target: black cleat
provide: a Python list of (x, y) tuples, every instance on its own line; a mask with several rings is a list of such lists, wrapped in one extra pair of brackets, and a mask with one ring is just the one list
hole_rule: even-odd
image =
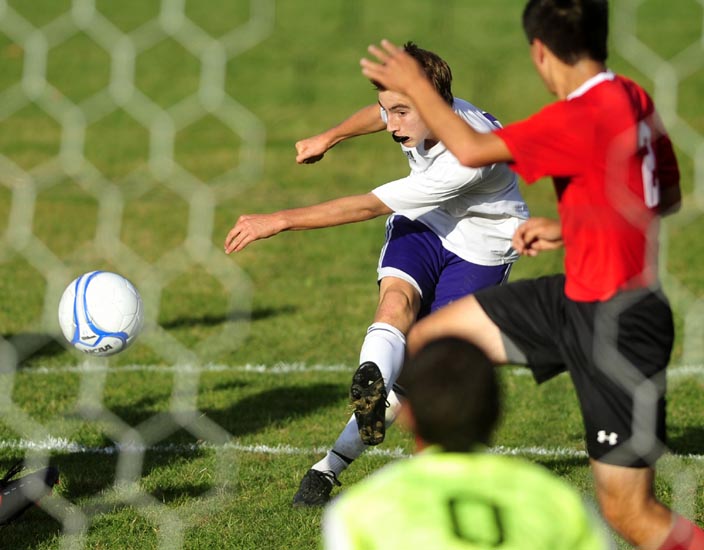
[(358, 368), (353, 377), (350, 392), (350, 398), (352, 403), (360, 437), (363, 443), (368, 446), (381, 444), (385, 437), (385, 415), (387, 404), (387, 394), (381, 372), (376, 364), (372, 362), (365, 362)]
[(299, 489), (293, 498), (293, 507), (304, 507), (323, 506), (330, 500), (330, 496), (333, 486), (342, 486), (333, 471), (322, 471), (310, 469), (301, 480)]
[(0, 481), (0, 525), (5, 525), (19, 516), (44, 496), (50, 493), (54, 486), (58, 483), (59, 473), (55, 467), (47, 467), (17, 479), (10, 479), (21, 471), (22, 467), (20, 463), (11, 468), (8, 472)]

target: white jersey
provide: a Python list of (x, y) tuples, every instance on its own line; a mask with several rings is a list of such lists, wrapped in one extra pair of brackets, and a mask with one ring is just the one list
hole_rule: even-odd
[[(408, 159), (411, 170), (410, 176), (384, 184), (371, 192), (396, 213), (421, 222), (437, 234), (445, 248), (465, 260), (482, 265), (499, 265), (515, 261), (519, 257), (510, 244), (516, 228), (529, 216), (528, 209), (519, 191), (516, 176), (504, 162), (478, 168), (464, 167), (441, 141), (426, 151), (422, 144), (412, 148), (401, 146)], [(499, 127), (478, 108), (466, 101), (455, 98), (452, 109), (478, 132), (489, 132)]]

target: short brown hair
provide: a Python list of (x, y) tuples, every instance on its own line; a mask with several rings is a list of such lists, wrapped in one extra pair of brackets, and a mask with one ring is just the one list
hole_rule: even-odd
[(407, 357), (398, 382), (404, 389), (415, 423), (415, 432), (428, 443), (435, 444), (450, 452), (468, 452), (477, 444), (488, 444), (500, 415), (500, 391), (493, 364), (479, 348), (467, 341), (450, 337), (446, 337), (430, 342), (413, 357)]
[[(422, 67), (427, 77), (431, 82), (436, 90), (449, 105), (453, 104), (454, 99), (451, 88), (452, 78), (452, 73), (450, 67), (443, 59), (433, 52), (420, 48), (410, 40), (403, 45), (405, 52), (412, 56)], [(382, 91), (387, 90), (379, 82), (371, 81), (377, 90)]]

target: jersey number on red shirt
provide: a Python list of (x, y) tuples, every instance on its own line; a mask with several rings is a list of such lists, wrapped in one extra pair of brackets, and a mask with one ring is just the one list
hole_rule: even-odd
[(653, 149), (652, 138), (652, 130), (648, 124), (644, 121), (640, 121), (638, 127), (638, 142), (639, 150), (643, 152), (642, 168), (642, 175), (644, 190), (644, 199), (647, 207), (652, 208), (658, 205), (660, 201), (660, 191), (658, 178), (655, 173), (656, 167), (656, 157)]

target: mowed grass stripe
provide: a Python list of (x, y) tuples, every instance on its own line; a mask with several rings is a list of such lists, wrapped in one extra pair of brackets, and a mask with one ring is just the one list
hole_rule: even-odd
[[(236, 365), (213, 364), (209, 365), (176, 365), (136, 364), (117, 366), (109, 366), (97, 364), (90, 364), (55, 366), (41, 366), (18, 369), (18, 373), (39, 375), (69, 373), (76, 374), (108, 371), (112, 374), (123, 372), (159, 372), (163, 373), (194, 372), (236, 372), (274, 375), (296, 373), (325, 372), (354, 372), (355, 366), (337, 364), (325, 365), (321, 364), (311, 365), (300, 363), (281, 363), (273, 365), (258, 365), (254, 364)], [(668, 367), (667, 376), (671, 378), (691, 377), (695, 378), (704, 375), (704, 365), (673, 365)], [(521, 367), (502, 368), (502, 372), (514, 376), (524, 376), (532, 374), (529, 369)]]

